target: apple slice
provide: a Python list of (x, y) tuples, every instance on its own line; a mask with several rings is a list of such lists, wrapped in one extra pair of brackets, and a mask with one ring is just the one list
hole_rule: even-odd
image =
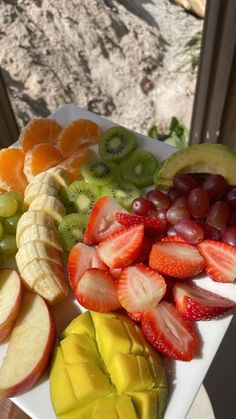
[(11, 335), (6, 355), (0, 369), (0, 395), (6, 397), (10, 397), (18, 395), (30, 389), (36, 383), (46, 370), (51, 352), (54, 346), (55, 340), (55, 324), (53, 318), (45, 301), (39, 295), (28, 292), (23, 296), (22, 305), (14, 328)]
[(22, 284), (20, 278), (18, 274), (15, 270), (9, 269), (1, 269), (0, 272), (0, 341), (4, 340), (8, 336), (12, 330), (19, 311), (22, 299)]

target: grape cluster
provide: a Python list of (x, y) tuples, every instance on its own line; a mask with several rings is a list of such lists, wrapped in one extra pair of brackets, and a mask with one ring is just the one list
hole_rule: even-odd
[(166, 193), (156, 189), (151, 190), (147, 193), (146, 198), (138, 198), (133, 201), (132, 210), (135, 214), (163, 219), (167, 221), (167, 235), (179, 235), (185, 240), (191, 243), (197, 243), (204, 239), (220, 240), (236, 246), (236, 186), (230, 186), (222, 175), (217, 174), (213, 175), (203, 173), (187, 174), (183, 173), (175, 176), (173, 180), (173, 187)]
[(0, 193), (0, 262), (2, 263), (3, 256), (9, 256), (13, 255), (17, 252), (16, 239), (15, 237), (17, 224), (22, 213), (23, 197), (17, 192), (11, 191), (11, 192)]

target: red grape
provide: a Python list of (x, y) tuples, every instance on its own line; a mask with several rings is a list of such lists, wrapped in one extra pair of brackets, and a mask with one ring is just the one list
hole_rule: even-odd
[(236, 207), (236, 187), (231, 188), (229, 191), (228, 191), (224, 197), (225, 200), (229, 203), (230, 207), (235, 209)]
[(202, 172), (204, 173), (198, 172), (200, 173), (191, 173), (191, 176), (197, 181), (199, 185), (202, 185), (205, 180), (210, 176), (209, 173), (206, 173)]
[(167, 236), (176, 236), (176, 232), (173, 224), (167, 231)]
[(221, 239), (221, 234), (220, 230), (217, 229), (211, 226), (205, 222), (201, 222), (199, 223), (203, 229), (204, 233), (204, 239), (210, 239), (220, 241)]
[(179, 195), (177, 191), (173, 188), (170, 188), (167, 193), (167, 195), (169, 198), (172, 203)]
[(202, 239), (203, 241), (204, 233), (203, 228), (198, 223), (193, 220), (185, 219), (181, 220), (175, 224), (175, 230), (177, 234), (178, 235), (188, 242), (194, 244), (199, 243)]
[(215, 201), (211, 206), (208, 213), (207, 218), (207, 223), (211, 226), (216, 228), (219, 229), (223, 228), (227, 223), (230, 217), (231, 213), (229, 206), (226, 202), (222, 201)]
[(137, 215), (146, 216), (150, 210), (155, 210), (155, 207), (152, 202), (146, 199), (141, 197), (142, 198), (137, 198), (133, 201), (132, 206), (132, 212)]
[(173, 184), (177, 192), (181, 194), (186, 195), (193, 189), (198, 187), (199, 185), (198, 183), (191, 175), (187, 174), (176, 174), (173, 180)]
[(167, 219), (170, 223), (174, 225), (179, 221), (183, 219), (188, 219), (190, 218), (190, 214), (187, 208), (185, 207), (181, 207), (171, 206), (168, 210), (166, 214)]
[(147, 215), (150, 217), (155, 218), (162, 220), (166, 220), (167, 219), (166, 217), (167, 209), (165, 208), (160, 208), (162, 209), (154, 210), (150, 210)]
[(231, 225), (231, 226), (226, 227), (223, 232), (222, 237), (222, 241), (230, 244), (234, 246), (236, 246), (236, 227), (235, 225)]
[(190, 213), (194, 218), (200, 218), (206, 216), (209, 210), (209, 196), (207, 192), (202, 188), (196, 188), (189, 192), (187, 203)]
[(165, 208), (169, 208), (171, 204), (170, 197), (169, 199), (168, 195), (156, 189), (152, 189), (154, 190), (149, 191), (147, 195), (147, 199), (153, 203), (157, 210), (158, 209)]
[(236, 225), (236, 211), (234, 210), (232, 210), (231, 213), (230, 217), (228, 221), (227, 225)]
[(174, 200), (173, 205), (173, 206), (178, 207), (186, 207), (187, 209), (187, 196), (186, 196), (183, 195), (178, 197)]
[(225, 178), (221, 175), (215, 174), (217, 175), (212, 175), (208, 177), (205, 181), (202, 186), (208, 193), (211, 199), (220, 199), (223, 194), (227, 185), (227, 182)]

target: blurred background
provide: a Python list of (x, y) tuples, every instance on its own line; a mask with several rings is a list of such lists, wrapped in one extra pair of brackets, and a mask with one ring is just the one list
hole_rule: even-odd
[(91, 0), (86, 2), (79, 0), (58, 0), (54, 2), (47, 0), (2, 0), (0, 4), (0, 62), (2, 74), (16, 119), (18, 127), (22, 128), (32, 117), (47, 116), (65, 103), (75, 103), (92, 111), (145, 134), (149, 134), (155, 137), (160, 134), (165, 134), (159, 138), (165, 140), (170, 137), (175, 146), (184, 146), (188, 138), (200, 51), (204, 12), (205, 0)]

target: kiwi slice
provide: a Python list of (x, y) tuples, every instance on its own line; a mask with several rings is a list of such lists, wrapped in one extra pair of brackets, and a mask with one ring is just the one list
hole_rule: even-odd
[(68, 214), (72, 213), (76, 211), (76, 209), (75, 205), (73, 201), (70, 201), (67, 190), (68, 190), (68, 187), (62, 187), (60, 191), (59, 192), (59, 198), (60, 200), (63, 204), (66, 209), (66, 213)]
[(139, 197), (140, 197), (140, 192), (138, 188), (133, 184), (131, 182), (123, 181), (122, 182), (109, 184), (102, 187), (101, 190), (101, 194), (104, 195), (112, 197), (120, 204), (125, 208), (130, 211), (133, 200)]
[(87, 217), (82, 215), (73, 213), (74, 214), (68, 214), (63, 217), (61, 222), (58, 227), (63, 246), (63, 247), (66, 251), (70, 251), (73, 246), (77, 243), (81, 241), (82, 241), (85, 228), (86, 228), (87, 222)]
[(95, 186), (84, 181), (75, 181), (68, 186), (68, 187), (61, 191), (60, 196), (61, 199), (66, 208), (68, 213), (74, 212), (78, 212), (79, 214), (88, 216), (90, 213), (93, 206), (100, 196), (100, 190)]
[(99, 153), (102, 158), (108, 161), (119, 161), (121, 160), (137, 147), (137, 140), (135, 134), (122, 127), (116, 126), (110, 128), (103, 133), (99, 147)]
[(118, 167), (115, 163), (111, 162), (107, 162), (99, 159), (82, 165), (81, 169), (81, 173), (86, 181), (87, 182), (94, 185), (99, 186), (101, 186), (107, 184), (116, 180), (119, 178), (119, 171)]
[(148, 151), (142, 150), (137, 149), (130, 153), (121, 163), (121, 169), (122, 175), (124, 179), (131, 182), (135, 185), (139, 187), (145, 187), (153, 184), (153, 177), (157, 167), (158, 163), (155, 157)]

